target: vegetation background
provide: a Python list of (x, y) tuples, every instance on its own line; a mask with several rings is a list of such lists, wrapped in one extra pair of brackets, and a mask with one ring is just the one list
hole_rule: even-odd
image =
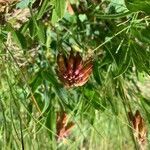
[[(144, 120), (148, 130), (150, 126), (150, 80), (149, 76), (150, 72), (150, 0), (58, 0), (24, 0), (20, 1), (14, 0), (0, 0), (0, 149), (4, 150), (11, 149), (17, 150), (20, 149), (35, 150), (40, 149), (45, 150), (54, 149), (67, 150), (65, 149), (106, 150), (122, 150), (126, 149), (130, 150), (139, 149), (137, 141), (133, 137), (133, 128), (128, 118), (128, 111), (134, 114), (136, 110), (139, 110)], [(55, 71), (57, 66), (56, 62), (57, 54), (60, 53), (69, 54), (71, 48), (76, 52), (80, 52), (83, 58), (92, 56), (94, 60), (93, 72), (88, 82), (84, 86), (74, 88), (66, 89), (60, 82)], [(67, 122), (74, 122), (75, 125), (71, 131), (70, 135), (63, 140), (57, 141), (56, 136), (57, 112), (67, 112)], [(146, 149), (150, 149), (149, 141), (150, 135), (148, 131)]]

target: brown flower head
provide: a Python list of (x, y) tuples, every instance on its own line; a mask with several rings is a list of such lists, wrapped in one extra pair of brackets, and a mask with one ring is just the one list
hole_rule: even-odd
[(133, 117), (131, 113), (129, 113), (129, 117), (131, 122), (134, 129), (134, 135), (137, 140), (138, 141), (140, 145), (145, 145), (146, 143), (147, 136), (146, 138), (147, 134), (147, 131), (146, 126), (144, 120), (141, 115), (139, 111), (137, 110), (134, 116)]
[(57, 115), (57, 123), (56, 127), (57, 131), (57, 138), (56, 136), (57, 140), (61, 140), (68, 136), (69, 136), (71, 130), (74, 126), (74, 123), (72, 122), (67, 123), (67, 114), (65, 112), (59, 113)]
[(57, 66), (58, 64), (57, 73), (60, 80), (66, 87), (81, 86), (85, 84), (88, 80), (91, 73), (92, 73), (92, 69), (93, 65), (92, 63), (92, 59), (89, 59), (85, 61), (82, 60), (82, 58), (78, 52), (77, 53), (75, 56), (71, 50), (70, 55), (67, 59), (65, 56), (66, 55), (58, 54), (57, 59)]

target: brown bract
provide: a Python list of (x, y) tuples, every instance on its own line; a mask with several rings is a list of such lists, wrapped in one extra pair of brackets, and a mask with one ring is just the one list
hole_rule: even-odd
[(57, 59), (57, 63), (58, 67), (56, 71), (57, 71), (58, 76), (61, 82), (67, 87), (71, 87), (75, 86), (75, 87), (84, 85), (88, 80), (90, 75), (91, 75), (92, 71), (93, 63), (92, 64), (92, 59), (89, 59), (85, 61), (82, 60), (82, 58), (78, 52), (77, 53), (75, 56), (71, 50), (70, 55), (67, 59), (65, 56), (66, 55), (58, 54)]
[(64, 112), (60, 113), (58, 113), (57, 116), (57, 123), (56, 127), (57, 131), (57, 137), (56, 137), (58, 141), (61, 140), (62, 140), (68, 136), (69, 136), (71, 130), (74, 126), (74, 123), (72, 122), (67, 123), (67, 114)]
[(139, 111), (137, 110), (134, 116), (131, 115), (131, 113), (129, 113), (130, 120), (134, 129), (134, 135), (140, 145), (145, 145), (146, 143), (147, 135), (147, 131), (146, 126), (144, 120), (141, 115)]

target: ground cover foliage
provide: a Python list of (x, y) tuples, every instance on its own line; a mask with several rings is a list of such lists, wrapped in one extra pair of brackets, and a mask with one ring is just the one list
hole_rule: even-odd
[[(0, 125), (0, 148), (5, 150), (8, 149), (65, 149), (98, 149), (107, 150), (111, 149), (115, 150), (132, 149), (149, 149), (150, 102), (149, 85), (150, 63), (150, 4), (149, 0), (67, 0), (37, 0), (7, 1), (1, 0), (0, 3)], [(65, 87), (58, 78), (56, 70), (57, 66), (57, 55), (61, 53), (67, 56), (71, 53), (79, 52), (83, 59), (92, 58), (93, 64), (93, 71), (87, 83), (79, 87)], [(142, 119), (139, 129), (143, 136), (145, 143), (140, 143), (138, 138), (135, 137), (135, 125), (137, 116)], [(136, 112), (135, 119), (133, 117)], [(132, 116), (129, 115), (129, 111)]]

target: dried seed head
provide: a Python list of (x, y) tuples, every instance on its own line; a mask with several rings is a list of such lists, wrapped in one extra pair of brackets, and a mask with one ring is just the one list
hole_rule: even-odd
[(57, 70), (57, 74), (60, 80), (66, 87), (81, 86), (85, 84), (88, 81), (90, 74), (91, 76), (93, 64), (91, 59), (84, 61), (83, 62), (82, 58), (78, 52), (75, 56), (73, 53), (73, 51), (71, 51), (68, 59), (66, 59), (64, 55), (59, 54), (57, 58), (57, 63), (58, 67)]
[(57, 138), (56, 136), (57, 140), (62, 140), (68, 136), (69, 136), (70, 133), (72, 128), (74, 127), (74, 123), (72, 122), (67, 123), (67, 114), (64, 112), (60, 112), (62, 113), (58, 113), (57, 116), (57, 122), (56, 126), (57, 132)]
[(134, 135), (136, 139), (140, 145), (145, 145), (146, 143), (147, 135), (147, 131), (146, 126), (144, 120), (141, 115), (139, 111), (137, 110), (134, 116), (130, 113), (129, 112), (129, 117), (131, 122), (134, 129)]

